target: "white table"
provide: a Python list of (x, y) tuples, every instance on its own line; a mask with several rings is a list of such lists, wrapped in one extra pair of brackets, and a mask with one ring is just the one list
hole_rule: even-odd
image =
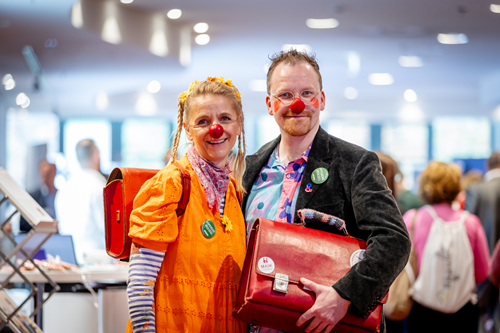
[[(69, 320), (71, 313), (66, 314), (68, 310), (68, 299), (72, 294), (74, 302), (73, 306), (81, 306), (82, 314), (76, 319), (87, 320), (85, 327), (85, 332), (105, 333), (112, 332), (121, 332), (125, 331), (126, 323), (128, 316), (128, 311), (126, 297), (126, 293), (124, 289), (121, 290), (99, 290), (98, 295), (99, 310), (93, 313), (92, 306), (85, 306), (92, 297), (88, 294), (82, 294), (65, 293), (53, 295), (43, 307), (46, 313), (41, 312), (39, 315), (45, 319), (39, 322), (50, 331), (56, 332), (53, 322), (55, 322), (53, 312), (60, 312), (62, 316), (67, 318), (63, 318), (62, 324), (65, 319)], [(58, 271), (48, 270), (44, 271), (55, 283), (84, 283), (84, 278), (87, 282), (94, 283), (104, 283), (108, 284), (121, 283), (127, 281), (128, 271), (128, 265), (109, 265), (105, 266), (93, 266), (81, 267), (75, 270)], [(38, 284), (38, 297), (42, 296), (44, 285), (47, 281), (38, 270), (23, 272), (26, 278), (31, 282)], [(0, 281), (4, 281), (11, 273), (0, 270)], [(20, 276), (16, 275), (9, 282), (25, 282)], [(76, 300), (76, 295), (82, 296)], [(95, 330), (90, 327), (97, 326)], [(63, 328), (61, 332), (65, 332)]]
[[(46, 270), (44, 271), (55, 283), (83, 283), (83, 276), (88, 282), (111, 283), (125, 282), (127, 280), (128, 270), (128, 265), (109, 265), (107, 266), (94, 266), (82, 267), (76, 270), (57, 271), (51, 270)], [(24, 271), (25, 276), (30, 282), (37, 283), (46, 283), (47, 281), (39, 271), (36, 270), (32, 271)], [(0, 281), (4, 281), (10, 274), (10, 273), (0, 270)], [(10, 280), (10, 282), (24, 282), (24, 280), (17, 275)]]

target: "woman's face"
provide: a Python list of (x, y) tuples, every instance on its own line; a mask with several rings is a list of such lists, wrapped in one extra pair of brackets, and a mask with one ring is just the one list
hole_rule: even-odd
[[(229, 152), (233, 147), (237, 138), (241, 133), (240, 121), (232, 102), (228, 97), (221, 95), (206, 94), (198, 97), (192, 101), (188, 119), (183, 124), (187, 134), (187, 138), (193, 142), (195, 148), (200, 156), (212, 162), (216, 167), (223, 168), (227, 160)], [(220, 124), (224, 129), (223, 135), (217, 139), (210, 136), (209, 131), (209, 127), (215, 124)]]

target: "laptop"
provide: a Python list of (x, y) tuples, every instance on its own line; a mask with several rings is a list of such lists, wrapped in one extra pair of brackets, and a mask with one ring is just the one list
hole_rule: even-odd
[[(76, 257), (75, 253), (73, 240), (71, 235), (53, 234), (42, 246), (38, 252), (32, 258), (42, 260), (47, 259), (47, 255), (49, 254), (56, 258), (58, 254), (62, 261), (70, 264), (77, 265)], [(38, 244), (42, 241), (46, 234), (34, 234), (28, 241), (23, 248), (28, 254), (32, 252)], [(15, 240), (18, 244), (26, 237), (26, 234), (21, 234), (14, 236)], [(24, 259), (21, 252), (17, 252), (16, 257)]]

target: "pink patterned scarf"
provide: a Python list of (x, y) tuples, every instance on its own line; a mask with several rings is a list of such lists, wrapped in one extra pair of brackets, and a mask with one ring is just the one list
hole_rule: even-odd
[(219, 208), (226, 194), (227, 188), (230, 180), (229, 175), (229, 162), (226, 162), (225, 168), (221, 169), (216, 167), (209, 161), (201, 157), (193, 146), (189, 150), (187, 154), (188, 159), (191, 164), (203, 187), (206, 194), (208, 206), (211, 210), (216, 204), (218, 209)]

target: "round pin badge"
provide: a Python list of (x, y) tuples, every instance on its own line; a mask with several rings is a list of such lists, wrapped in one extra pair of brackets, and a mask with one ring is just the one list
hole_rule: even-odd
[(365, 251), (364, 249), (358, 249), (352, 253), (350, 259), (350, 263), (351, 267), (363, 260)]
[(201, 226), (201, 231), (205, 238), (209, 239), (215, 236), (216, 230), (214, 223), (210, 220), (205, 220)]
[(326, 168), (321, 167), (316, 169), (315, 169), (312, 174), (311, 177), (312, 182), (316, 184), (321, 184), (325, 182), (328, 178), (328, 172)]

